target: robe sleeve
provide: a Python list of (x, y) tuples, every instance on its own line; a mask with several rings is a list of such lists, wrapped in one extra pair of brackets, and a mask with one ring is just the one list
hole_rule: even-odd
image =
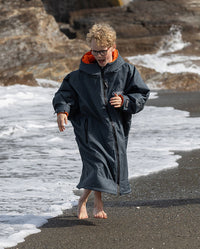
[(127, 77), (127, 81), (125, 89), (124, 88), (123, 101), (122, 110), (131, 114), (134, 114), (140, 112), (144, 107), (145, 103), (149, 97), (150, 91), (149, 89), (142, 79), (139, 73), (135, 67), (129, 64), (129, 76)]
[(77, 95), (70, 83), (70, 74), (68, 74), (64, 79), (59, 89), (55, 94), (54, 98), (53, 99), (53, 106), (56, 114), (57, 113), (61, 113), (59, 112), (68, 113), (69, 116), (68, 116), (70, 120), (70, 118), (77, 109), (78, 108), (77, 105), (78, 101), (77, 100)]

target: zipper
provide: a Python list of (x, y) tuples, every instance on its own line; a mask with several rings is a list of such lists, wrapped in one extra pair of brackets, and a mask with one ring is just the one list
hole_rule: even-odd
[(107, 106), (108, 102), (107, 95), (108, 84), (105, 80), (104, 77), (104, 73), (102, 68), (101, 73), (103, 83), (104, 95), (104, 100), (107, 113), (112, 127), (114, 139), (115, 141), (115, 146), (117, 157), (117, 183), (119, 186), (120, 178), (120, 165), (119, 154), (119, 150), (117, 140), (117, 134), (115, 129), (114, 124), (108, 109), (108, 104)]
[(107, 100), (107, 95), (108, 83), (105, 81), (104, 76), (104, 71), (105, 70), (101, 69), (101, 75), (103, 83), (103, 88), (104, 96), (104, 100), (106, 108), (107, 110), (108, 98)]

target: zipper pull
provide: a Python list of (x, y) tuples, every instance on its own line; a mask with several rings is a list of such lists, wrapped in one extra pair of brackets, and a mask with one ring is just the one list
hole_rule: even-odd
[(107, 81), (104, 80), (103, 82), (105, 87), (108, 88), (108, 84)]

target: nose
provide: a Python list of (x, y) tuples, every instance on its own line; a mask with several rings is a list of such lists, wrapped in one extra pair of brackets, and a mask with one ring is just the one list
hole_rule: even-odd
[(96, 57), (101, 58), (102, 56), (99, 52), (96, 56)]
[(102, 55), (98, 53), (95, 57), (98, 59), (102, 59), (103, 56)]

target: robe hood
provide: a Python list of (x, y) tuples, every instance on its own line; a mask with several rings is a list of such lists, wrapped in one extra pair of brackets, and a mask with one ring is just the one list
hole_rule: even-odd
[(79, 69), (84, 72), (91, 75), (96, 75), (100, 73), (102, 68), (103, 70), (104, 68), (104, 72), (117, 72), (125, 62), (121, 56), (120, 55), (117, 49), (115, 49), (113, 53), (113, 61), (107, 64), (105, 67), (101, 68), (98, 64), (95, 58), (90, 51), (84, 54), (81, 60), (81, 61)]

